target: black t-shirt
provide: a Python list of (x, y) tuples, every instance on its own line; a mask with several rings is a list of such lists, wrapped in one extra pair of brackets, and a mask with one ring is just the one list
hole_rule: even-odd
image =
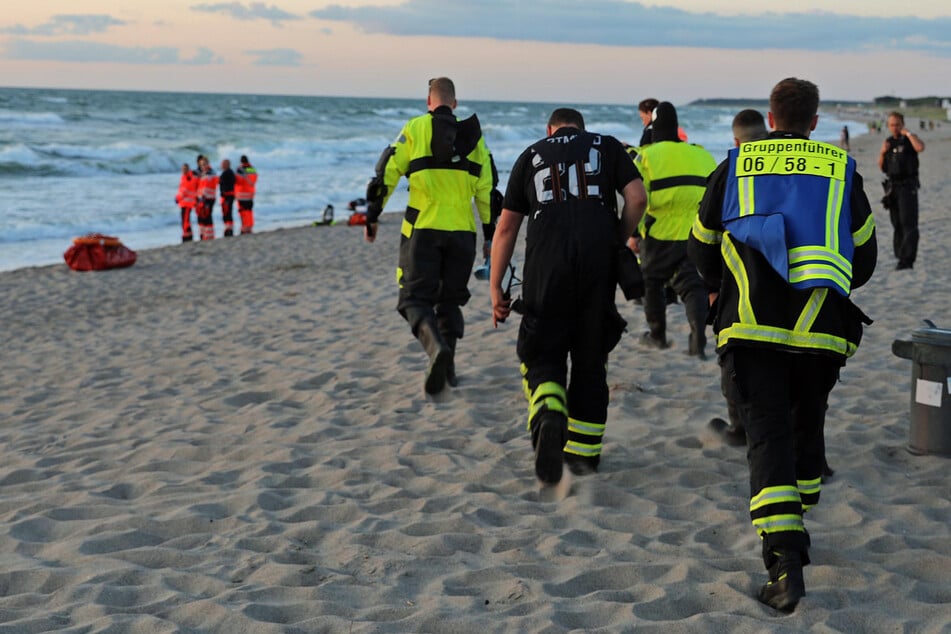
[[(507, 186), (504, 201), (504, 208), (530, 217), (544, 205), (549, 203), (583, 199), (603, 206), (617, 215), (617, 192), (621, 192), (627, 184), (640, 177), (631, 159), (620, 142), (614, 137), (563, 127), (556, 131), (552, 136), (542, 140), (525, 150), (515, 162)], [(568, 163), (559, 162), (560, 168), (556, 170), (547, 164), (542, 165), (542, 157), (538, 152), (546, 144), (557, 144), (567, 150), (568, 146), (583, 152), (585, 159)], [(584, 195), (579, 191), (580, 183), (585, 185)]]
[(919, 165), (918, 156), (910, 140), (904, 136), (897, 137), (889, 136), (886, 140), (888, 147), (883, 164), (883, 172), (890, 178), (899, 180), (917, 178)]
[(234, 172), (229, 168), (222, 171), (219, 177), (219, 189), (222, 194), (229, 193), (233, 195), (236, 178)]

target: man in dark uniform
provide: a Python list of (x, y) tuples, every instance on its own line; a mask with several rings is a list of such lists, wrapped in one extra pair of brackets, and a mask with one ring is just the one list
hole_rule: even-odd
[(790, 77), (778, 83), (770, 94), (769, 124), (774, 130), (767, 139), (739, 144), (710, 177), (687, 248), (705, 282), (720, 289), (714, 326), (720, 362), (733, 382), (738, 413), (747, 433), (751, 496), (749, 517), (762, 540), (762, 554), (769, 576), (757, 599), (781, 611), (793, 611), (804, 593), (803, 566), (809, 563), (809, 536), (803, 524), (803, 513), (819, 501), (824, 451), (823, 427), (827, 398), (846, 359), (855, 352), (868, 319), (849, 299), (849, 293), (870, 279), (877, 259), (874, 219), (853, 159), (842, 148), (808, 139), (817, 122), (818, 88), (810, 82)]
[(225, 237), (232, 237), (234, 224), (233, 217), (233, 208), (235, 197), (235, 174), (231, 167), (230, 160), (224, 159), (221, 164), (221, 171), (218, 181), (221, 203)]
[(892, 135), (884, 140), (878, 160), (879, 167), (887, 176), (886, 186), (887, 192), (885, 199), (894, 231), (893, 246), (894, 254), (898, 261), (896, 270), (912, 269), (916, 259), (919, 238), (918, 223), (919, 154), (925, 150), (925, 144), (921, 139), (905, 127), (903, 114), (893, 111), (888, 117), (888, 128)]
[(448, 77), (430, 79), (427, 103), (430, 112), (407, 121), (396, 141), (385, 149), (367, 189), (367, 221), (365, 236), (368, 243), (375, 240), (379, 216), (401, 177), (405, 175), (409, 182), (409, 201), (401, 227), (401, 241), (397, 277), (399, 289), (398, 309), (430, 358), (423, 388), (429, 394), (440, 393), (447, 382), (454, 387), (457, 382), (454, 359), (456, 343), (464, 335), (464, 321), (461, 309), (470, 296), (467, 286), (475, 258), (476, 228), (472, 207), (474, 199), (482, 224), (486, 256), (494, 227), (491, 222), (491, 194), (493, 182), (490, 156), (476, 115), (459, 122), (453, 112), (457, 105), (454, 84)]
[[(561, 108), (554, 111), (547, 125), (548, 136), (522, 152), (512, 169), (492, 247), (490, 287), (495, 325), (510, 315), (511, 302), (502, 289), (503, 274), (508, 268), (522, 221), (528, 215), (523, 286), (524, 307), (517, 347), (530, 406), (529, 423), (535, 455), (535, 473), (542, 482), (553, 485), (561, 480), (565, 461), (576, 475), (598, 470), (609, 399), (606, 372), (607, 356), (619, 340), (625, 325), (615, 306), (619, 250), (636, 225), (646, 205), (646, 192), (632, 163), (618, 139), (584, 131), (583, 116), (576, 110)], [(617, 192), (623, 196), (624, 204), (619, 221), (617, 209)], [(571, 360), (571, 377), (567, 377), (569, 356)]]

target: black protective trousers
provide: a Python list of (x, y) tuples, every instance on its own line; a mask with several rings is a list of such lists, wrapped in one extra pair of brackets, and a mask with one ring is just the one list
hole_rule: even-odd
[(467, 287), (472, 270), (475, 256), (476, 234), (469, 231), (448, 231), (414, 228), (408, 238), (403, 234), (400, 245), (398, 277), (400, 286), (397, 309), (409, 324), (415, 337), (422, 321), (435, 318), (440, 334), (458, 339), (464, 336), (464, 319), (461, 309), (468, 301), (471, 295)]
[(919, 220), (918, 189), (913, 183), (893, 184), (893, 204), (889, 212), (891, 223), (894, 229), (893, 240), (893, 248), (895, 257), (901, 262), (909, 265), (914, 264), (917, 254), (919, 238), (918, 224)]
[(687, 257), (687, 241), (676, 241), (658, 240), (649, 236), (641, 241), (641, 267), (644, 279), (645, 291), (643, 303), (645, 316), (652, 337), (661, 341), (666, 340), (666, 317), (667, 303), (664, 288), (669, 283), (683, 303), (691, 332), (704, 333), (709, 306), (707, 290), (694, 265)]
[[(721, 356), (723, 371), (732, 383), (732, 394), (737, 400), (737, 412), (746, 430), (751, 499), (765, 491), (787, 487), (800, 490), (801, 500), (792, 503), (787, 500), (765, 505), (754, 511), (751, 503), (751, 520), (779, 518), (797, 515), (801, 518), (804, 506), (811, 506), (819, 501), (818, 482), (821, 478), (825, 448), (823, 432), (828, 396), (837, 380), (841, 362), (834, 358), (812, 353), (797, 353), (760, 347), (734, 347), (727, 349)], [(764, 541), (764, 564), (769, 565), (768, 555), (771, 550), (783, 549), (807, 552), (809, 541), (808, 534), (800, 530), (768, 530), (759, 531)], [(803, 481), (816, 483), (813, 492), (806, 494), (802, 487)]]

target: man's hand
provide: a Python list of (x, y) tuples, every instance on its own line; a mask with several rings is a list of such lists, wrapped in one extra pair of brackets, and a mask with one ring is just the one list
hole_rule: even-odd
[(499, 323), (503, 323), (511, 312), (511, 299), (505, 297), (503, 292), (500, 286), (491, 286), (490, 289), (493, 311), (493, 325), (496, 329)]
[(484, 241), (482, 253), (483, 253), (483, 258), (489, 258), (491, 254), (492, 241)]
[(633, 253), (638, 254), (640, 253), (640, 239), (635, 237), (630, 237), (627, 242), (627, 246)]
[(375, 241), (377, 231), (378, 227), (378, 223), (374, 222), (368, 222), (365, 226), (365, 239), (369, 244)]

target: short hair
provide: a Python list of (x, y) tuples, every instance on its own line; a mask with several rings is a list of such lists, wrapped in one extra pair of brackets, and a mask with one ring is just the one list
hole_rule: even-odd
[(818, 110), (819, 98), (819, 90), (815, 84), (807, 80), (790, 77), (782, 80), (774, 86), (770, 94), (769, 103), (774, 120), (775, 127), (779, 130), (807, 134)]
[(249, 160), (247, 156), (245, 155), (241, 155), (240, 160), (241, 163), (244, 164), (249, 164)]
[(744, 109), (735, 116), (732, 123), (732, 131), (735, 138), (742, 143), (763, 139), (768, 135), (765, 119), (760, 111), (753, 109)]
[(438, 77), (429, 80), (429, 94), (435, 96), (439, 101), (449, 103), (453, 102), (456, 98), (455, 88), (452, 80), (447, 77)]
[(904, 118), (903, 114), (897, 111), (893, 111), (889, 113), (887, 118), (895, 117), (896, 118), (904, 125)]
[(659, 103), (658, 99), (650, 98), (645, 98), (639, 102), (638, 107), (638, 111), (646, 113), (652, 113)]
[(568, 126), (577, 128), (580, 130), (585, 130), (583, 115), (578, 111), (571, 108), (557, 108), (552, 113), (547, 124), (552, 127), (557, 127)]

